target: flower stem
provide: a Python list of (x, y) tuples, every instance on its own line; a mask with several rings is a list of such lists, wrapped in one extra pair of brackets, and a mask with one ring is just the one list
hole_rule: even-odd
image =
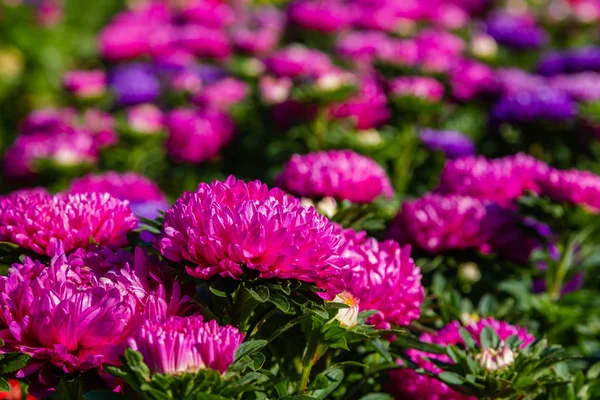
[(314, 360), (318, 345), (318, 335), (313, 331), (309, 336), (307, 344), (304, 353), (302, 361), (303, 369), (299, 389), (299, 393), (304, 393), (306, 390), (312, 368), (314, 364)]

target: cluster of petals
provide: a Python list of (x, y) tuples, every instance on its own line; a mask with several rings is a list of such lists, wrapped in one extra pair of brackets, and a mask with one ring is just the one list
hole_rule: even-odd
[(177, 283), (171, 282), (168, 290), (153, 271), (152, 260), (141, 250), (137, 248), (135, 255), (96, 248), (87, 251), (79, 249), (67, 257), (59, 243), (50, 262), (46, 264), (26, 257), (22, 264), (13, 265), (7, 277), (0, 277), (0, 334), (5, 343), (4, 351), (17, 351), (32, 355), (33, 361), (19, 374), (28, 375), (47, 363), (70, 373), (99, 367), (105, 364), (118, 364), (127, 340), (145, 318), (165, 318), (183, 310), (188, 298), (183, 295)]
[(391, 240), (380, 242), (373, 238), (367, 238), (365, 232), (357, 232), (348, 228), (344, 233), (344, 250), (343, 255), (348, 258), (351, 267), (345, 278), (347, 291), (359, 300), (360, 310), (377, 310), (377, 314), (370, 317), (367, 322), (380, 329), (389, 329), (392, 324), (406, 326), (420, 317), (420, 307), (424, 298), (424, 289), (421, 282), (421, 272), (410, 256), (410, 247), (401, 247), (395, 242)]
[(444, 97), (444, 87), (440, 82), (433, 78), (429, 77), (411, 76), (406, 77), (399, 77), (392, 79), (389, 83), (389, 87), (391, 96), (395, 97), (412, 96), (432, 102), (438, 102)]
[(419, 134), (419, 138), (424, 145), (431, 150), (442, 152), (448, 158), (452, 159), (462, 157), (470, 156), (476, 154), (476, 147), (473, 141), (467, 136), (461, 132), (449, 130), (436, 130), (427, 128), (421, 130)]
[(128, 342), (129, 346), (134, 350), (140, 352), (152, 372), (167, 374), (196, 373), (202, 369), (211, 369), (224, 374), (234, 359), (235, 352), (243, 340), (245, 335), (230, 325), (220, 326), (213, 320), (208, 322), (204, 321), (202, 316), (192, 316), (186, 317), (172, 316), (167, 319), (149, 319), (144, 321), (135, 334)]
[(391, 112), (387, 106), (387, 99), (384, 90), (378, 81), (371, 77), (364, 77), (361, 83), (358, 93), (350, 98), (341, 103), (333, 105), (330, 109), (330, 114), (333, 118), (340, 119), (348, 119), (354, 122), (357, 129), (361, 130), (374, 128), (379, 126), (388, 121), (391, 116)]
[(217, 275), (239, 279), (244, 272), (243, 267), (257, 272), (261, 278), (293, 279), (314, 284), (325, 291), (324, 296), (331, 298), (344, 290), (343, 273), (349, 266), (340, 253), (342, 242), (341, 229), (311, 207), (304, 207), (299, 200), (278, 189), (270, 189), (258, 181), (246, 183), (229, 176), (224, 182), (216, 181), (211, 184), (201, 183), (196, 191), (184, 193), (166, 213), (163, 232), (158, 236), (157, 247), (166, 258), (176, 262), (185, 261), (187, 272), (196, 278), (207, 279)]
[(600, 211), (600, 177), (592, 172), (577, 170), (559, 170), (553, 169), (538, 181), (542, 194), (555, 200), (582, 205), (596, 212)]
[(501, 205), (508, 205), (516, 198), (522, 195), (527, 191), (539, 192), (537, 181), (548, 172), (548, 168), (546, 164), (530, 156), (521, 153), (496, 159), (489, 159), (479, 156), (471, 156), (447, 161), (441, 174), (439, 186), (436, 190), (440, 193), (467, 195), (478, 199), (494, 201)]
[(333, 197), (339, 199), (362, 203), (368, 203), (381, 196), (393, 197), (393, 189), (384, 169), (372, 159), (349, 150), (333, 150), (311, 153), (304, 155), (296, 154), (290, 159), (277, 179), (278, 186), (296, 195), (306, 197)]
[(501, 98), (499, 102), (492, 108), (492, 115), (496, 120), (504, 122), (529, 122), (541, 119), (556, 121), (563, 121), (574, 117), (577, 113), (576, 103), (564, 92), (550, 87), (543, 87), (539, 89), (531, 91), (523, 91), (512, 94), (508, 94)]
[(87, 248), (91, 242), (110, 247), (120, 247), (128, 243), (126, 235), (136, 227), (137, 220), (127, 202), (119, 200), (106, 193), (89, 193), (58, 195), (50, 195), (34, 192), (21, 195), (10, 195), (0, 198), (0, 241), (10, 242), (40, 254), (53, 255), (58, 242), (62, 242), (66, 253), (79, 248)]

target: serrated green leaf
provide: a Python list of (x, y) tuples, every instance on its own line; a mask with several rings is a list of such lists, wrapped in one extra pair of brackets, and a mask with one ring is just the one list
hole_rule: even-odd
[(268, 344), (268, 340), (252, 340), (247, 342), (242, 343), (238, 348), (235, 353), (235, 359), (236, 361), (247, 355), (250, 355), (262, 349)]
[(288, 299), (283, 296), (279, 294), (276, 294), (271, 296), (269, 300), (281, 311), (285, 313), (289, 313), (291, 310), (291, 305)]
[(258, 301), (262, 303), (266, 302), (269, 298), (270, 294), (269, 290), (266, 286), (258, 285), (257, 286), (251, 287), (246, 287), (246, 289), (253, 298)]
[(3, 358), (0, 362), (0, 374), (4, 375), (7, 374), (13, 373), (25, 367), (31, 358), (29, 355), (16, 352), (11, 353), (5, 353)]

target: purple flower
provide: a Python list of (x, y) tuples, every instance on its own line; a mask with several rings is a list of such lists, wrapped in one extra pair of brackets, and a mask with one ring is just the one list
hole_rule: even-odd
[(2, 351), (16, 351), (31, 355), (34, 360), (19, 374), (28, 376), (48, 362), (68, 373), (96, 368), (106, 364), (120, 364), (119, 358), (126, 346), (126, 341), (144, 319), (163, 318), (181, 312), (190, 298), (182, 295), (178, 282), (165, 283), (160, 279), (160, 272), (153, 264), (156, 260), (146, 256), (142, 250), (136, 249), (135, 255), (95, 248), (90, 252), (80, 249), (66, 257), (59, 242), (48, 265), (25, 257), (23, 264), (14, 264), (7, 275), (0, 277), (0, 305), (4, 311), (0, 316), (0, 332), (5, 344)]
[(195, 163), (200, 163), (218, 156), (222, 148), (232, 140), (234, 131), (234, 125), (230, 118), (222, 112), (209, 109), (199, 112), (188, 109), (177, 109), (168, 114), (166, 120), (169, 136), (166, 146), (169, 153), (172, 157), (179, 161)]
[(518, 16), (505, 13), (497, 13), (490, 16), (486, 21), (486, 33), (492, 37), (499, 43), (515, 49), (537, 49), (544, 45), (547, 38), (544, 29), (538, 26), (532, 17), (524, 15)]
[(567, 120), (575, 116), (577, 112), (577, 105), (567, 95), (560, 91), (555, 90), (551, 88), (542, 88), (535, 91), (527, 92), (519, 92), (502, 97), (498, 103), (493, 107), (492, 112), (493, 117), (500, 121), (509, 122), (528, 122), (543, 119), (559, 121)]
[(291, 21), (301, 27), (329, 33), (339, 31), (348, 27), (353, 19), (353, 13), (350, 6), (340, 1), (334, 0), (296, 0), (289, 5), (288, 10), (288, 15)]
[(444, 130), (443, 131), (439, 131), (431, 129), (424, 129), (420, 132), (419, 137), (424, 145), (431, 150), (436, 151), (440, 151), (445, 154), (446, 157), (451, 159), (466, 156), (474, 155), (476, 151), (475, 145), (472, 140), (461, 132)]
[(127, 201), (121, 201), (105, 193), (89, 193), (62, 195), (48, 195), (32, 193), (26, 195), (0, 197), (0, 241), (7, 241), (32, 250), (39, 254), (53, 255), (59, 240), (67, 253), (78, 248), (87, 248), (91, 242), (110, 247), (120, 247), (128, 243), (126, 235), (136, 227), (137, 221)]
[(341, 254), (342, 237), (341, 230), (313, 208), (305, 208), (299, 200), (277, 189), (271, 189), (257, 181), (246, 183), (231, 177), (224, 182), (216, 181), (209, 185), (204, 183), (200, 184), (197, 191), (184, 193), (166, 213), (163, 231), (158, 238), (157, 247), (166, 258), (175, 262), (188, 261), (187, 272), (196, 278), (205, 279), (218, 275), (240, 280), (243, 271), (241, 266), (256, 271), (262, 279), (292, 279), (312, 283), (326, 291), (323, 295), (330, 299), (344, 290), (343, 274), (348, 268), (347, 261)]
[(195, 95), (193, 101), (196, 104), (203, 108), (210, 108), (223, 111), (226, 111), (234, 105), (242, 102), (249, 95), (249, 87), (245, 82), (235, 78), (226, 78), (205, 87)]
[(390, 240), (383, 242), (379, 242), (375, 239), (366, 237), (365, 231), (358, 233), (348, 228), (344, 233), (345, 242), (343, 255), (350, 260), (351, 268), (345, 277), (347, 291), (359, 300), (360, 310), (375, 310), (379, 312), (371, 317), (366, 321), (379, 329), (390, 329), (392, 323), (397, 325), (406, 326), (419, 317), (420, 313), (420, 307), (424, 299), (424, 289), (421, 283), (421, 272), (410, 257), (410, 247), (401, 248), (396, 242)]
[(546, 86), (547, 82), (543, 76), (535, 75), (529, 73), (523, 70), (516, 68), (502, 68), (496, 70), (494, 74), (494, 82), (490, 90), (494, 93), (500, 95), (512, 95), (521, 92), (533, 92)]
[(385, 170), (372, 159), (349, 150), (332, 150), (301, 155), (297, 154), (290, 159), (277, 179), (278, 185), (288, 191), (298, 196), (313, 197), (324, 197), (328, 196), (343, 200), (348, 200), (361, 203), (368, 203), (380, 196), (393, 197), (393, 190)]
[(431, 102), (438, 102), (444, 97), (444, 87), (440, 82), (433, 78), (417, 76), (396, 77), (389, 81), (389, 88), (391, 96), (396, 98), (406, 96), (419, 98)]
[(550, 76), (562, 73), (573, 73), (589, 71), (600, 71), (600, 47), (581, 47), (583, 48), (570, 49), (559, 52), (553, 52), (548, 54), (541, 58), (537, 68), (538, 72), (543, 75)]
[(99, 193), (107, 193), (116, 198), (122, 200), (128, 200), (130, 206), (136, 215), (151, 219), (155, 218), (158, 214), (158, 210), (166, 210), (168, 207), (165, 196), (154, 182), (144, 176), (132, 172), (119, 174), (121, 173), (110, 171), (100, 175), (88, 175), (82, 178), (77, 179), (72, 182), (68, 193), (86, 193), (90, 192)]
[(155, 134), (161, 132), (164, 127), (164, 116), (162, 111), (157, 107), (152, 104), (142, 104), (130, 108), (126, 110), (127, 123), (130, 129), (137, 133), (144, 134)]
[(151, 70), (149, 66), (142, 64), (137, 63), (117, 66), (111, 73), (110, 84), (111, 89), (115, 94), (117, 103), (121, 105), (132, 105), (151, 102), (159, 96), (160, 92), (160, 84), (157, 78)]
[(575, 101), (590, 102), (600, 100), (600, 73), (594, 72), (584, 72), (570, 75), (558, 75), (549, 79), (549, 83), (550, 87), (558, 91), (565, 93)]
[(447, 161), (441, 174), (438, 192), (449, 194), (453, 193), (471, 196), (478, 199), (493, 201), (501, 205), (511, 205), (513, 200), (522, 195), (528, 190), (539, 192), (538, 179), (545, 174), (548, 168), (546, 164), (530, 156), (520, 153), (515, 155), (496, 159), (488, 159), (484, 157), (466, 157)]
[(538, 180), (542, 195), (547, 196), (555, 200), (581, 205), (595, 212), (600, 211), (600, 177), (592, 172), (576, 170), (560, 170), (552, 169), (544, 176)]
[(144, 361), (153, 373), (171, 374), (196, 373), (203, 369), (212, 369), (224, 374), (234, 359), (235, 352), (243, 340), (245, 335), (230, 325), (220, 326), (213, 320), (205, 323), (202, 316), (179, 317), (173, 316), (165, 320), (145, 320), (133, 338), (129, 340), (129, 346), (143, 355)]
[(65, 89), (77, 97), (82, 98), (94, 98), (102, 96), (106, 90), (106, 76), (104, 71), (100, 70), (93, 70), (89, 71), (70, 71), (65, 74), (63, 78), (63, 84)]
[(450, 250), (476, 249), (486, 252), (490, 250), (489, 241), (494, 233), (493, 227), (489, 223), (488, 206), (483, 202), (471, 197), (455, 195), (428, 194), (419, 199), (404, 202), (401, 209), (389, 229), (388, 236), (402, 244), (411, 244), (430, 253), (438, 253)]
[(392, 114), (387, 106), (387, 99), (383, 90), (379, 83), (374, 79), (367, 77), (363, 81), (357, 94), (349, 99), (341, 103), (333, 105), (330, 109), (330, 115), (335, 118), (340, 119), (351, 119), (355, 124), (356, 128), (360, 130), (374, 128), (379, 126), (387, 121)]
[(268, 69), (276, 75), (280, 77), (288, 77), (292, 78), (301, 77), (313, 77), (318, 76), (332, 69), (333, 65), (328, 55), (316, 49), (311, 49), (299, 44), (294, 44), (274, 52), (265, 62)]

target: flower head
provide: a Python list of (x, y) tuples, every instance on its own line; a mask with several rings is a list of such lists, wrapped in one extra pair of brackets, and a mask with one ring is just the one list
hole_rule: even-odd
[(66, 252), (79, 248), (87, 248), (92, 242), (111, 247), (119, 247), (127, 244), (126, 235), (136, 227), (137, 221), (128, 203), (115, 198), (106, 193), (88, 193), (51, 196), (39, 193), (31, 193), (20, 196), (6, 196), (0, 200), (0, 240), (11, 242), (40, 254), (53, 255), (60, 240)]
[(241, 102), (248, 96), (249, 88), (245, 82), (235, 78), (226, 78), (205, 87), (194, 96), (194, 103), (195, 103), (202, 107), (209, 107), (215, 109), (226, 111), (232, 106)]
[(553, 77), (549, 79), (550, 86), (556, 90), (561, 91), (569, 95), (573, 99), (577, 101), (589, 102), (600, 100), (600, 73), (594, 72), (581, 72), (583, 73), (559, 75)]
[(591, 46), (565, 50), (561, 52), (556, 52), (550, 53), (541, 58), (538, 64), (538, 72), (543, 75), (550, 76), (562, 73), (575, 73), (589, 71), (600, 71), (600, 47), (595, 47)]
[(328, 55), (315, 49), (311, 49), (299, 44), (294, 44), (274, 52), (266, 61), (266, 65), (269, 70), (279, 77), (288, 77), (292, 78), (301, 77), (313, 77), (318, 76), (332, 69), (333, 65)]
[(126, 116), (128, 125), (134, 132), (142, 134), (154, 134), (160, 132), (164, 126), (164, 116), (162, 111), (157, 107), (152, 104), (141, 104), (127, 109)]
[(412, 368), (402, 368), (390, 372), (388, 381), (386, 385), (386, 390), (400, 400), (476, 400), (476, 398), (459, 393), (446, 384), (435, 378), (415, 372)]
[(349, 200), (355, 202), (368, 203), (380, 196), (393, 197), (393, 190), (384, 169), (371, 159), (349, 150), (330, 150), (332, 151), (310, 153), (305, 155), (294, 155), (286, 165), (278, 178), (278, 185), (288, 191), (296, 195), (308, 197), (323, 197), (330, 196), (338, 199)]
[(349, 26), (352, 21), (353, 17), (352, 9), (345, 3), (338, 1), (306, 0), (297, 0), (288, 7), (288, 15), (291, 21), (304, 28), (317, 30), (323, 32), (335, 32), (343, 29)]
[(375, 79), (369, 78), (365, 78), (360, 86), (358, 93), (354, 96), (341, 103), (333, 105), (330, 110), (330, 115), (335, 118), (340, 119), (351, 119), (359, 130), (374, 128), (386, 122), (390, 118), (391, 113), (387, 106), (387, 99), (382, 87)]
[(521, 16), (517, 16), (506, 13), (496, 13), (489, 17), (486, 22), (486, 30), (487, 34), (494, 38), (497, 42), (512, 48), (521, 49), (536, 49), (542, 46), (546, 40), (546, 34), (543, 28), (539, 27), (533, 18), (525, 15)]
[(555, 200), (582, 205), (596, 212), (600, 211), (600, 177), (592, 172), (576, 170), (566, 170), (562, 171), (553, 169), (538, 181), (541, 190), (541, 194), (549, 197)]
[(110, 87), (115, 94), (117, 102), (122, 105), (134, 105), (153, 101), (160, 95), (160, 84), (157, 78), (147, 65), (136, 63), (137, 64), (120, 65), (111, 72)]
[(67, 91), (72, 93), (79, 98), (94, 98), (103, 95), (106, 89), (106, 76), (104, 71), (100, 70), (94, 70), (90, 71), (68, 71), (63, 78), (63, 83)]
[(445, 156), (452, 159), (466, 156), (470, 156), (476, 153), (475, 145), (470, 138), (458, 131), (438, 131), (431, 129), (422, 129), (419, 135), (420, 140), (428, 149), (435, 151), (440, 151), (445, 154)]
[(262, 278), (294, 279), (315, 284), (326, 291), (326, 296), (332, 298), (344, 289), (342, 272), (347, 268), (347, 263), (340, 253), (341, 240), (340, 229), (313, 208), (305, 208), (299, 200), (277, 189), (271, 189), (257, 181), (246, 183), (230, 176), (225, 182), (201, 183), (196, 192), (185, 192), (166, 213), (163, 231), (158, 238), (157, 247), (166, 258), (177, 262), (185, 260), (194, 264), (185, 268), (189, 274), (198, 278), (207, 279), (215, 275), (240, 279), (243, 272), (242, 266), (254, 271)]
[(529, 92), (519, 92), (505, 96), (492, 108), (492, 115), (496, 120), (506, 122), (528, 122), (543, 119), (559, 121), (567, 120), (575, 116), (577, 112), (576, 103), (564, 93), (551, 88), (542, 88), (537, 90)]
[(346, 305), (348, 308), (343, 308), (338, 311), (334, 319), (338, 321), (341, 326), (347, 328), (351, 328), (357, 325), (358, 319), (359, 309), (359, 305), (360, 301), (355, 297), (347, 291), (345, 291), (337, 295), (336, 295), (332, 302), (340, 303)]
[(398, 97), (411, 96), (423, 99), (432, 102), (438, 102), (444, 97), (444, 88), (442, 84), (434, 78), (416, 76), (414, 77), (400, 77), (392, 79), (389, 83), (390, 92), (392, 97)]
[(344, 251), (343, 255), (349, 259), (351, 267), (345, 277), (347, 291), (358, 299), (361, 311), (366, 310), (377, 310), (377, 313), (366, 321), (381, 329), (389, 329), (392, 323), (404, 326), (408, 325), (420, 316), (420, 307), (424, 298), (424, 291), (421, 281), (421, 272), (410, 257), (410, 247), (401, 248), (397, 243), (391, 240), (380, 242), (373, 238), (366, 238), (365, 232), (358, 233), (348, 228), (344, 233)]

